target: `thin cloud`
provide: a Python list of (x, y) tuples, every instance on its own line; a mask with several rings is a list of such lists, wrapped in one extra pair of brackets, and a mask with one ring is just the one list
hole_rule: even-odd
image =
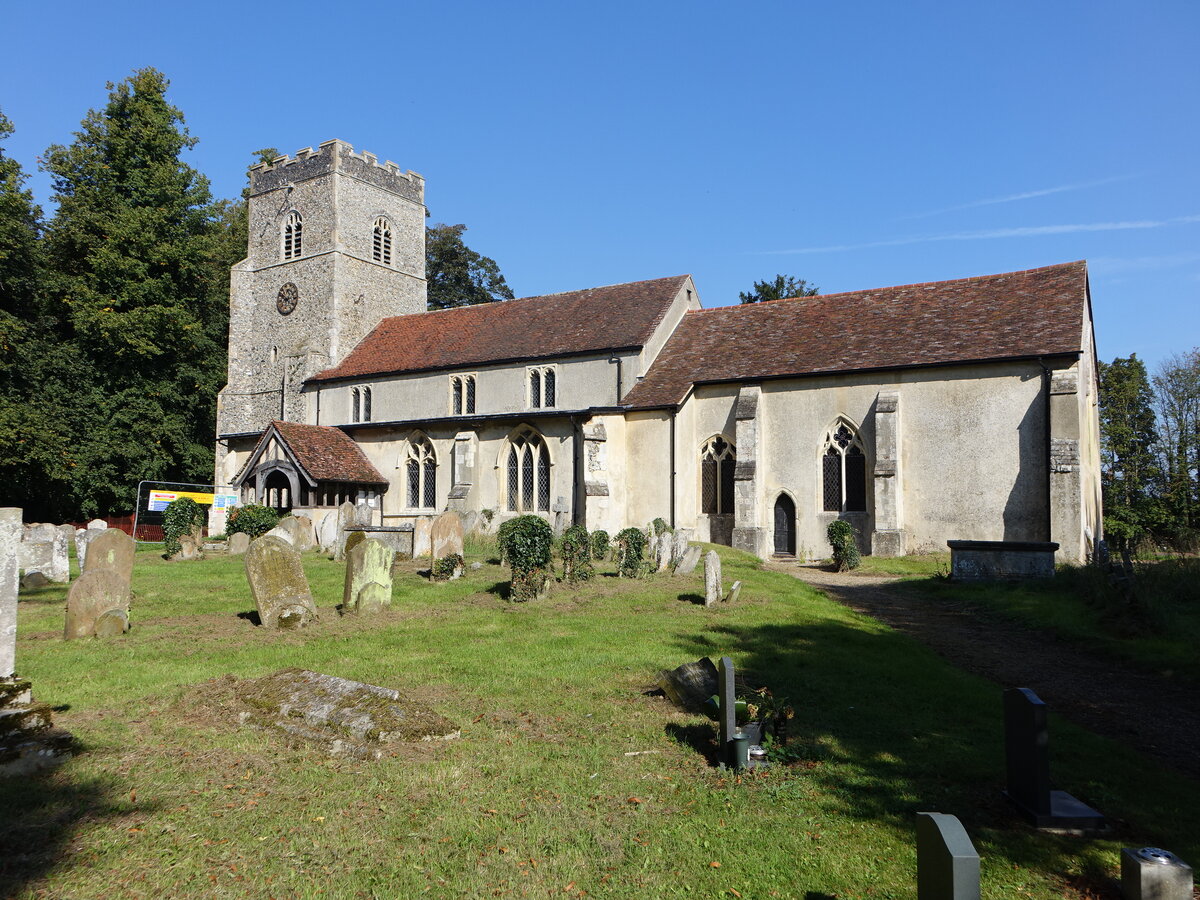
[(1200, 252), (1188, 252), (1184, 253), (1150, 256), (1130, 257), (1089, 257), (1089, 267), (1094, 271), (1112, 274), (1141, 271), (1149, 271), (1188, 265), (1200, 261)]
[(1140, 176), (1136, 174), (1126, 174), (1088, 182), (1070, 184), (974, 201), (967, 203), (899, 217), (899, 220), (906, 220), (929, 217), (950, 212), (1021, 201), (1060, 193), (1087, 189), (1132, 179)]
[(761, 255), (790, 255), (838, 252), (939, 242), (983, 240), (1018, 237), (1030, 237), (1076, 233), (1151, 229), (1200, 222), (1200, 215), (1190, 215), (1162, 220), (1137, 220), (1116, 222), (1086, 223), (1018, 227), (906, 237), (853, 244), (845, 244), (766, 251), (761, 251)]

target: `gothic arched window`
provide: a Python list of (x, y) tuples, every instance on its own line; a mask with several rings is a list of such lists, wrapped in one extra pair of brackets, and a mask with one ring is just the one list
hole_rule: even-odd
[(822, 478), (823, 510), (827, 512), (863, 512), (867, 511), (866, 496), (866, 457), (861, 439), (850, 424), (840, 419), (826, 434), (822, 456)]
[(548, 449), (543, 438), (531, 428), (523, 428), (510, 438), (504, 467), (506, 476), (507, 510), (517, 512), (548, 512), (550, 508), (551, 480), (551, 467)]
[(373, 235), (372, 255), (374, 260), (389, 266), (392, 262), (392, 228), (386, 217), (380, 217), (375, 220)]
[(351, 423), (372, 422), (372, 392), (369, 386), (351, 388)]
[(701, 449), (701, 513), (711, 515), (725, 515), (732, 514), (734, 510), (734, 470), (736, 463), (736, 448), (719, 434), (707, 440)]
[(282, 241), (282, 251), (283, 259), (287, 260), (299, 257), (302, 251), (302, 242), (303, 222), (299, 211), (292, 210), (288, 215), (283, 226)]
[(547, 408), (556, 406), (556, 370), (554, 366), (542, 366), (528, 368), (528, 407), (533, 408)]
[(476, 379), (474, 375), (467, 375), (463, 376), (451, 376), (450, 380), (451, 400), (451, 415), (475, 414), (476, 409)]
[(423, 508), (430, 509), (436, 507), (436, 459), (432, 445), (428, 438), (421, 434), (410, 439), (406, 453), (405, 465), (407, 486), (407, 503), (410, 508)]

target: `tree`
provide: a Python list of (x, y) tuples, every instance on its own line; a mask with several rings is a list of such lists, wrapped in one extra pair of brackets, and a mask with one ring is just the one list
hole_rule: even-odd
[(1172, 355), (1161, 364), (1153, 380), (1161, 441), (1161, 463), (1164, 475), (1163, 499), (1170, 519), (1169, 526), (1179, 537), (1186, 538), (1188, 533), (1200, 529), (1200, 492), (1197, 487), (1200, 474), (1200, 347), (1187, 353)]
[(1161, 530), (1164, 515), (1157, 495), (1161, 484), (1161, 474), (1156, 453), (1158, 438), (1154, 408), (1155, 397), (1143, 362), (1134, 354), (1127, 359), (1117, 358), (1110, 363), (1099, 363), (1099, 410), (1101, 430), (1101, 476), (1105, 517), (1105, 535), (1118, 545), (1129, 545), (1150, 532)]
[(138, 480), (207, 481), (211, 476), (216, 392), (224, 381), (228, 294), (227, 243), (220, 240), (232, 223), (219, 224), (206, 179), (179, 158), (195, 141), (186, 130), (181, 112), (165, 99), (169, 82), (160, 72), (147, 67), (110, 89), (107, 107), (87, 114), (71, 145), (48, 148), (43, 167), (51, 173), (58, 209), (46, 232), (49, 294), (75, 353), (73, 379), (78, 388), (74, 402), (81, 417), (71, 424), (78, 438), (70, 460), (74, 501), (82, 515), (132, 509)]
[(815, 296), (819, 294), (819, 289), (814, 285), (809, 285), (806, 280), (780, 274), (772, 281), (755, 281), (751, 292), (739, 292), (740, 303), (745, 304), (789, 298)]
[(506, 282), (495, 261), (479, 254), (466, 246), (462, 237), (467, 227), (461, 224), (454, 225), (434, 224), (426, 229), (426, 274), (428, 289), (428, 309), (435, 310), (511, 299), (515, 296)]

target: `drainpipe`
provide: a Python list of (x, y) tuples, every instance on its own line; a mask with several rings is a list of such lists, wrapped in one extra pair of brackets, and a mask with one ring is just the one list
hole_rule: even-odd
[(619, 405), (623, 395), (623, 362), (619, 357), (613, 356), (607, 361), (611, 364), (615, 363), (617, 367), (616, 390), (617, 393), (615, 405)]
[(584, 487), (582, 458), (580, 454), (580, 447), (582, 440), (582, 421), (577, 417), (573, 415), (570, 419), (572, 430), (572, 524), (581, 524), (581, 515), (584, 511), (582, 506), (586, 501), (586, 492)]
[(670, 441), (670, 526), (674, 529), (676, 525), (676, 426), (677, 410), (672, 408), (671, 414)]
[(1042, 370), (1042, 375), (1044, 402), (1044, 456), (1046, 476), (1045, 519), (1045, 541), (1053, 541), (1052, 526), (1053, 521), (1052, 504), (1052, 492), (1051, 423), (1051, 405), (1052, 401), (1051, 388), (1052, 370), (1046, 366), (1040, 356), (1036, 361)]

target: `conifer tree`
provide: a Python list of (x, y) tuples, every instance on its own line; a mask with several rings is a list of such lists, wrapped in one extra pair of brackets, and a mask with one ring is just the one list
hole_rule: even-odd
[(1103, 491), (1106, 536), (1113, 544), (1124, 545), (1161, 528), (1163, 513), (1158, 495), (1161, 488), (1161, 472), (1155, 452), (1158, 438), (1154, 408), (1154, 396), (1144, 363), (1134, 354), (1127, 358), (1117, 358), (1107, 364), (1100, 362), (1101, 479)]

